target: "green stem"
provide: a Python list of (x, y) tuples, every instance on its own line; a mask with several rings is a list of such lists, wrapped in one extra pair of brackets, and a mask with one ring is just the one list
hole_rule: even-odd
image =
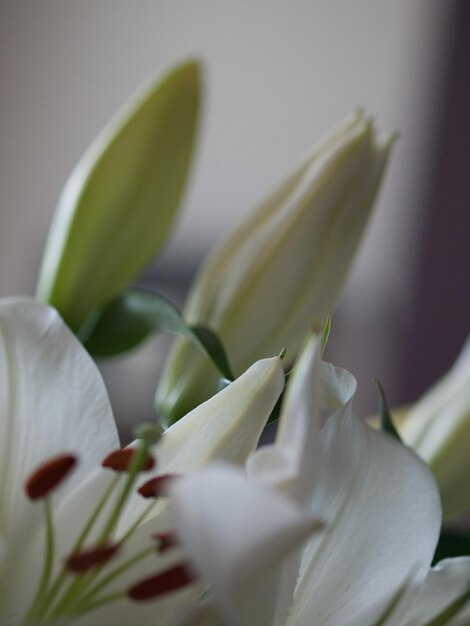
[(80, 602), (87, 604), (95, 596), (128, 569), (132, 567), (151, 554), (155, 554), (155, 545), (144, 549), (132, 557), (110, 572), (104, 577), (98, 581), (95, 587), (91, 588), (86, 595), (81, 598)]
[(55, 547), (54, 542), (54, 529), (51, 503), (49, 497), (45, 497), (43, 501), (44, 505), (45, 527), (45, 555), (43, 569), (40, 581), (32, 604), (23, 621), (25, 624), (35, 620), (37, 616), (41, 611), (49, 584), (53, 568)]
[(139, 445), (132, 457), (126, 481), (120, 497), (117, 502), (104, 528), (98, 541), (98, 544), (104, 544), (106, 542), (116, 526), (122, 511), (139, 472), (145, 464), (148, 452), (149, 446), (145, 440), (141, 440)]
[[(71, 553), (78, 552), (83, 545), (118, 483), (120, 476), (116, 475), (110, 483), (101, 499), (99, 500), (88, 521), (72, 548)], [(47, 593), (41, 606), (36, 617), (44, 618), (51, 609), (53, 603), (60, 591), (67, 578), (69, 572), (63, 567), (56, 577), (51, 587)], [(75, 579), (70, 586), (74, 586), (77, 582)]]

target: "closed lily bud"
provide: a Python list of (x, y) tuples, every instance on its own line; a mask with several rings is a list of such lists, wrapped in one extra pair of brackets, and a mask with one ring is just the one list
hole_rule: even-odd
[(399, 427), (403, 440), (417, 452), (430, 467), (433, 472), (440, 490), (444, 515), (447, 519), (470, 511), (470, 491), (469, 487), (470, 467), (470, 341), (469, 338), (460, 355), (450, 370), (420, 398), (407, 414)]
[(73, 330), (78, 331), (92, 312), (100, 308), (121, 291), (147, 265), (166, 242), (181, 203), (194, 144), (198, 114), (200, 84), (198, 63), (191, 61), (172, 69), (161, 81), (153, 84), (124, 107), (96, 139), (82, 157), (69, 179), (59, 200), (47, 243), (37, 286), (37, 298), (54, 306)]
[[(285, 346), (289, 360), (294, 358), (312, 322), (322, 323), (332, 309), (349, 270), (376, 196), (394, 138), (392, 134), (381, 135), (376, 131), (371, 120), (358, 111), (343, 123), (311, 154), (292, 173), (246, 221), (209, 255), (193, 285), (184, 313), (188, 323), (207, 326), (217, 333), (224, 344), (234, 371), (238, 374), (259, 358), (278, 354)], [(157, 392), (157, 404), (161, 414), (167, 421), (173, 422), (214, 393), (217, 386), (217, 371), (184, 339), (177, 339)]]

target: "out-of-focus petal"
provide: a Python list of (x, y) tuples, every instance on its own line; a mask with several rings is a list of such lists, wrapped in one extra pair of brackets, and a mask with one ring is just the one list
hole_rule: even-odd
[(274, 616), (276, 595), (282, 562), (315, 529), (313, 518), (303, 509), (290, 500), (254, 482), (246, 481), (242, 473), (228, 466), (212, 465), (191, 477), (176, 484), (172, 494), (172, 510), (175, 529), (192, 564), (203, 580), (209, 583), (224, 624), (232, 626), (272, 626)]
[(343, 623), (349, 626), (362, 626), (375, 623), (387, 605), (406, 581), (420, 583), (427, 574), (438, 537), (440, 524), (440, 506), (437, 488), (430, 472), (414, 453), (382, 432), (374, 431), (354, 415), (349, 404), (328, 420), (322, 432), (325, 464), (312, 501), (312, 511), (323, 516), (326, 524), (324, 533), (312, 539), (305, 550), (301, 571), (301, 577), (294, 596), (294, 610), (288, 622), (289, 626), (336, 626)]
[(286, 398), (284, 402), (275, 443), (270, 446), (265, 446), (256, 451), (248, 461), (247, 467), (248, 475), (268, 484), (301, 502), (305, 501), (312, 493), (320, 466), (321, 448), (319, 441), (319, 383), (321, 360), (321, 349), (319, 337), (312, 337), (308, 342), (298, 363), (295, 367), (293, 379), (289, 386)]
[[(470, 592), (470, 558), (466, 557), (443, 560), (431, 569), (421, 588), (416, 590), (417, 595), (402, 626), (427, 626), (444, 611), (464, 594)], [(470, 599), (467, 599), (466, 605), (452, 618), (445, 622), (445, 626), (467, 626), (470, 622)]]

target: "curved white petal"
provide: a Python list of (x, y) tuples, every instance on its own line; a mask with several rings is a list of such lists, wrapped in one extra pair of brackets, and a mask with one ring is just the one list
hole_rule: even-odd
[(323, 426), (328, 418), (344, 408), (354, 397), (357, 387), (357, 382), (354, 376), (347, 370), (333, 366), (330, 362), (322, 362), (320, 372), (320, 393), (321, 425)]
[[(118, 438), (111, 409), (101, 377), (92, 360), (54, 310), (27, 298), (13, 298), (0, 301), (0, 365), (1, 369), (0, 474), (0, 532), (5, 538), (7, 545), (4, 567), (10, 575), (0, 577), (0, 606), (3, 610), (9, 600), (25, 602), (15, 594), (10, 594), (6, 587), (15, 585), (17, 566), (26, 577), (33, 566), (23, 567), (23, 556), (26, 562), (34, 531), (41, 532), (43, 523), (40, 503), (30, 503), (24, 493), (24, 482), (31, 470), (48, 458), (61, 452), (72, 452), (81, 459), (77, 469), (64, 486), (69, 492), (83, 480), (111, 449), (118, 445)], [(27, 591), (28, 585), (26, 580), (23, 586)]]
[(335, 626), (346, 623), (350, 626), (362, 626), (375, 623), (388, 603), (406, 581), (422, 581), (427, 573), (438, 537), (440, 522), (440, 508), (438, 492), (430, 472), (414, 453), (385, 434), (373, 430), (354, 415), (349, 402), (345, 408), (327, 421), (322, 434), (325, 464), (312, 501), (312, 511), (325, 517), (326, 531), (310, 542), (305, 551), (301, 571), (301, 577), (294, 596), (294, 608), (288, 626)]
[(175, 626), (224, 626), (220, 619), (220, 617), (214, 604), (209, 602), (204, 602), (204, 603), (192, 606), (187, 608), (181, 618)]
[[(189, 413), (166, 431), (160, 439), (154, 450), (158, 462), (157, 470), (158, 474), (172, 473), (183, 474), (190, 474), (209, 461), (219, 459), (239, 464), (243, 464), (248, 456), (256, 447), (264, 427), (284, 387), (284, 376), (281, 359), (276, 357), (258, 361), (236, 380), (210, 399)], [(133, 499), (131, 506), (127, 507), (119, 527), (119, 531), (124, 531), (144, 510), (146, 503)], [(161, 510), (157, 506), (153, 514)]]
[(284, 378), (281, 359), (277, 357), (258, 361), (226, 388), (192, 411), (165, 432), (157, 446), (159, 469), (166, 471), (190, 473), (211, 459), (222, 459), (240, 464), (244, 463), (248, 455), (257, 445), (259, 438), (272, 410), (284, 387)]
[(289, 387), (281, 415), (275, 443), (271, 446), (266, 446), (255, 452), (248, 461), (247, 466), (248, 475), (268, 484), (292, 497), (302, 503), (312, 494), (319, 469), (321, 453), (319, 442), (319, 384), (321, 347), (319, 337), (312, 337), (308, 342), (296, 367), (293, 379)]
[(466, 342), (458, 358), (450, 370), (423, 395), (410, 410), (402, 424), (400, 431), (404, 441), (416, 450), (418, 454), (431, 468), (438, 484), (442, 499), (445, 518), (455, 517), (470, 510), (470, 491), (468, 487), (468, 479), (470, 468), (468, 443), (470, 436), (470, 337)]
[(228, 466), (212, 465), (191, 477), (176, 483), (171, 495), (174, 527), (196, 571), (209, 583), (224, 624), (232, 626), (271, 626), (274, 617), (276, 592), (278, 587), (281, 565), (285, 559), (314, 529), (312, 517), (292, 501), (256, 483), (246, 481), (242, 473)]
[[(318, 337), (314, 336), (309, 339), (298, 362), (295, 366), (293, 379), (289, 386), (283, 406), (275, 443), (258, 449), (247, 461), (247, 471), (249, 478), (254, 478), (301, 503), (305, 502), (312, 494), (317, 479), (321, 458), (321, 447), (319, 441), (320, 418), (319, 409), (319, 381), (321, 365), (321, 343)], [(278, 590), (276, 596), (275, 626), (280, 626), (284, 624), (290, 608), (299, 570), (301, 555), (300, 551), (296, 551), (287, 559), (282, 568)]]
[[(470, 557), (465, 557), (442, 560), (436, 567), (432, 568), (418, 593), (402, 626), (426, 626), (455, 601), (465, 593), (470, 591)], [(470, 622), (470, 599), (461, 611), (453, 618), (446, 622), (446, 626), (467, 626)]]

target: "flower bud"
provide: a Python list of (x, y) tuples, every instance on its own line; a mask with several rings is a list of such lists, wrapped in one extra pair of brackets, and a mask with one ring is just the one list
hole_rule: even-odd
[(430, 467), (436, 479), (441, 495), (444, 517), (449, 518), (470, 511), (470, 491), (469, 487), (470, 467), (470, 339), (468, 339), (460, 355), (450, 370), (415, 403), (407, 414), (400, 426), (400, 433), (405, 443), (412, 447)]
[[(393, 135), (379, 136), (370, 119), (358, 112), (344, 122), (307, 158), (294, 171), (255, 212), (208, 257), (194, 283), (184, 313), (188, 323), (207, 326), (218, 334), (225, 346), (236, 375), (255, 360), (278, 353), (285, 347), (290, 361), (294, 358), (312, 322), (322, 323), (332, 309), (349, 270), (377, 193), (393, 140)], [(162, 414), (169, 422), (174, 421), (215, 392), (217, 383), (217, 371), (184, 339), (177, 339), (157, 393), (157, 403)]]
[(73, 330), (78, 332), (92, 312), (101, 307), (117, 294), (147, 265), (166, 242), (181, 202), (193, 148), (197, 121), (199, 94), (199, 65), (192, 61), (176, 68), (125, 107), (94, 141), (79, 162), (69, 179), (60, 198), (47, 243), (37, 286), (37, 298), (54, 306)]

